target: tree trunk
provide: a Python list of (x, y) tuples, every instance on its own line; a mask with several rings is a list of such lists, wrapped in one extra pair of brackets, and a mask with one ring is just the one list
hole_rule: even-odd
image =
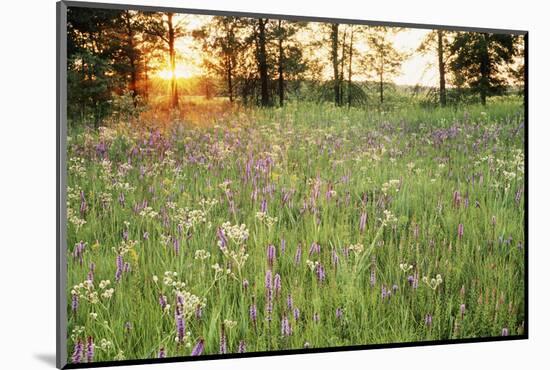
[(346, 39), (347, 33), (348, 32), (344, 31), (342, 41), (341, 61), (339, 82), (340, 87), (340, 91), (339, 95), (340, 99), (339, 104), (341, 106), (343, 105), (344, 97), (344, 90), (343, 92), (344, 86), (343, 82), (344, 80), (344, 74), (345, 54)]
[(380, 72), (379, 90), (380, 98), (380, 105), (382, 105), (384, 101), (383, 86), (383, 72)]
[(334, 87), (335, 103), (338, 107), (340, 100), (340, 87), (338, 69), (338, 30), (339, 24), (336, 23), (331, 25), (331, 56), (333, 68)]
[(268, 78), (268, 71), (266, 49), (266, 41), (265, 26), (267, 21), (261, 18), (258, 20), (259, 32), (259, 51), (258, 56), (259, 68), (261, 87), (261, 105), (265, 107), (269, 105)]
[(352, 27), (350, 38), (349, 52), (348, 73), (348, 108), (351, 107), (352, 99), (352, 93), (351, 89), (352, 83), (352, 67), (353, 47), (353, 37), (354, 33)]
[(146, 100), (148, 100), (149, 94), (149, 85), (148, 66), (148, 61), (146, 60), (144, 60), (144, 66), (143, 64), (144, 72), (144, 79), (143, 94)]
[(438, 55), (439, 77), (439, 86), (440, 104), (443, 108), (446, 104), (446, 90), (445, 71), (445, 67), (443, 57), (443, 33), (442, 29), (437, 31), (438, 45)]
[(278, 83), (279, 103), (282, 108), (284, 105), (284, 79), (283, 70), (284, 56), (283, 43), (282, 24), (282, 20), (279, 20), (278, 23), (279, 34), (278, 45), (279, 56), (278, 57)]
[(171, 108), (178, 108), (178, 93), (177, 89), (176, 66), (175, 41), (175, 30), (173, 24), (173, 13), (167, 13), (168, 21), (168, 33), (169, 55), (170, 60), (171, 80), (171, 102), (170, 104)]
[(231, 56), (227, 56), (227, 79), (228, 89), (229, 99), (232, 104), (233, 100), (233, 86), (232, 77), (233, 71), (232, 73), (233, 68), (232, 59), (231, 61)]
[(131, 17), (130, 13), (126, 10), (125, 15), (126, 32), (128, 47), (128, 56), (130, 67), (130, 79), (129, 90), (131, 91), (134, 108), (137, 106), (137, 98), (138, 94), (137, 89), (137, 60), (135, 52), (134, 37), (134, 31), (132, 27), (131, 21)]
[(487, 33), (483, 33), (482, 38), (480, 68), (481, 79), (479, 84), (481, 105), (486, 105), (486, 100), (489, 90), (490, 64), (490, 59), (488, 50), (489, 36)]

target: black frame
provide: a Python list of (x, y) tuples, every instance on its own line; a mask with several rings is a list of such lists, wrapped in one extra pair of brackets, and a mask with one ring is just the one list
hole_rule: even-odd
[[(94, 368), (98, 367), (197, 361), (319, 353), (425, 346), (522, 340), (528, 339), (529, 326), (528, 283), (529, 272), (528, 255), (528, 199), (529, 189), (528, 112), (528, 80), (528, 38), (529, 32), (525, 30), (499, 29), (411, 23), (305, 16), (211, 10), (126, 4), (116, 4), (60, 0), (56, 4), (56, 43), (57, 47), (56, 62), (56, 242), (56, 367), (60, 369)], [(121, 10), (133, 10), (155, 12), (169, 12), (189, 14), (217, 16), (230, 16), (278, 19), (299, 21), (335, 23), (412, 28), (417, 29), (439, 29), (453, 31), (482, 32), (519, 35), (524, 37), (524, 130), (525, 134), (524, 149), (525, 168), (524, 235), (525, 242), (524, 251), (524, 288), (525, 298), (524, 302), (525, 322), (523, 334), (504, 337), (487, 337), (409, 342), (370, 344), (335, 347), (266, 351), (244, 353), (216, 354), (195, 357), (189, 356), (180, 356), (164, 358), (139, 359), (73, 364), (67, 363), (66, 342), (66, 261), (66, 236), (65, 232), (66, 222), (66, 148), (67, 126), (66, 50), (66, 13), (68, 7), (93, 8)]]

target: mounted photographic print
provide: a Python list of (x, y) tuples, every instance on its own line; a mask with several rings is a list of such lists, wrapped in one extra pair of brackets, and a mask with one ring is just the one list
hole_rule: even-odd
[(388, 23), (382, 22), (76, 2), (58, 2), (58, 311), (57, 366), (67, 368), (213, 359), (527, 338), (527, 89), (527, 31)]

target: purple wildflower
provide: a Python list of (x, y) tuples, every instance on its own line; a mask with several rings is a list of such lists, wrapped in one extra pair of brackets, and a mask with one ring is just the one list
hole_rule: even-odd
[(271, 290), (273, 285), (272, 274), (271, 270), (267, 270), (265, 276), (265, 286), (266, 290)]
[(237, 351), (239, 353), (245, 353), (246, 351), (246, 344), (244, 340), (240, 340), (239, 343)]
[(281, 323), (281, 332), (283, 336), (290, 336), (292, 333), (292, 329), (289, 321), (286, 315), (284, 315), (282, 320)]
[(219, 353), (222, 354), (226, 354), (227, 352), (227, 339), (226, 337), (224, 325), (222, 323), (220, 337)]
[(74, 347), (74, 351), (72, 355), (72, 363), (80, 363), (82, 362), (83, 352), (83, 344), (81, 340), (79, 339), (75, 345)]
[(302, 247), (301, 244), (298, 244), (297, 249), (296, 251), (294, 260), (296, 265), (300, 264), (301, 260), (302, 251)]
[(73, 312), (76, 313), (77, 310), (79, 305), (79, 299), (77, 294), (72, 294), (71, 307)]
[(504, 336), (508, 336), (509, 334), (509, 329), (507, 328), (503, 328), (502, 331), (501, 335)]
[(335, 314), (337, 319), (340, 320), (342, 319), (343, 315), (343, 310), (339, 307), (338, 307)]
[(143, 238), (144, 240), (148, 240), (149, 238), (149, 231), (148, 233), (147, 231), (143, 233)]
[(261, 203), (260, 211), (264, 213), (267, 213), (267, 200), (264, 198)]
[(286, 243), (285, 239), (281, 239), (280, 244), (280, 254), (283, 255), (286, 249)]
[(309, 252), (309, 254), (310, 258), (314, 253), (319, 254), (320, 254), (320, 245), (315, 242), (313, 242), (310, 247)]
[(399, 288), (397, 284), (395, 284), (392, 286), (392, 290), (394, 293), (398, 291)]
[(461, 318), (464, 318), (464, 315), (466, 310), (466, 306), (465, 304), (461, 304), (460, 306), (460, 310)]
[(118, 254), (116, 258), (116, 264), (115, 281), (117, 282), (121, 279), (124, 265), (123, 259), (122, 255)]
[(176, 332), (177, 332), (178, 343), (183, 343), (183, 342), (185, 335), (185, 320), (182, 314), (178, 313), (179, 309), (176, 308), (175, 313)]
[(381, 294), (382, 300), (386, 300), (385, 299), (390, 297), (388, 296), (392, 293), (389, 291), (388, 291), (385, 285), (382, 285), (381, 290)]
[(254, 326), (256, 326), (257, 315), (257, 311), (256, 304), (254, 303), (250, 306), (249, 310), (249, 314), (251, 322), (252, 321)]
[(296, 307), (295, 309), (294, 307), (293, 314), (295, 321), (298, 321), (300, 317), (300, 312), (299, 308)]
[(287, 307), (290, 311), (293, 307), (293, 300), (291, 294), (288, 294), (287, 299)]
[(456, 208), (460, 207), (461, 199), (460, 193), (458, 191), (454, 191), (453, 196), (453, 206)]
[(266, 298), (266, 312), (267, 320), (270, 321), (271, 321), (271, 316), (273, 309), (273, 291), (274, 290), (270, 289), (267, 291)]
[(80, 241), (80, 242), (76, 244), (73, 253), (73, 258), (74, 260), (78, 259), (79, 261), (79, 263), (82, 267), (83, 259), (82, 257), (86, 246), (86, 245), (87, 244), (82, 241)]
[(162, 309), (163, 310), (164, 310), (167, 304), (166, 296), (162, 295), (160, 295), (159, 298), (159, 303)]
[(407, 280), (410, 286), (414, 289), (416, 289), (418, 286), (418, 273), (413, 274), (415, 275), (409, 275), (407, 278)]
[(269, 244), (267, 248), (267, 256), (268, 264), (272, 267), (275, 259), (276, 251), (274, 245), (270, 244)]
[(376, 272), (374, 268), (375, 267), (371, 268), (370, 277), (370, 285), (373, 286), (376, 284)]
[(93, 338), (90, 336), (89, 336), (87, 341), (86, 354), (86, 358), (88, 363), (90, 363), (93, 361), (95, 345), (94, 346)]
[(246, 291), (248, 289), (249, 285), (249, 283), (247, 279), (244, 279), (242, 283), (243, 289)]
[(191, 355), (192, 356), (201, 356), (204, 350), (204, 339), (202, 338), (201, 337), (192, 350)]
[(218, 228), (217, 230), (218, 244), (220, 249), (223, 250), (227, 247), (227, 245), (228, 241), (222, 228)]
[(319, 282), (323, 282), (325, 279), (325, 271), (323, 265), (320, 263), (316, 265), (316, 272), (317, 278)]
[(464, 232), (464, 227), (462, 223), (458, 225), (458, 236), (459, 240), (461, 240), (463, 236)]
[(182, 309), (184, 305), (185, 301), (185, 300), (183, 295), (178, 293), (176, 296), (176, 300), (177, 306), (178, 309)]
[(87, 280), (92, 281), (93, 283), (94, 279), (95, 265), (92, 261), (89, 266), (89, 271), (87, 276)]
[(159, 350), (158, 354), (158, 358), (164, 358), (166, 357), (166, 353), (164, 347), (161, 347)]

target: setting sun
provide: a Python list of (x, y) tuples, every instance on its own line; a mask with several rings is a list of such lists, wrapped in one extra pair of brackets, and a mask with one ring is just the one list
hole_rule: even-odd
[[(175, 74), (176, 78), (188, 78), (192, 77), (197, 74), (193, 72), (192, 69), (187, 66), (179, 65), (177, 65), (175, 70)], [(168, 68), (167, 68), (160, 70), (157, 74), (157, 76), (161, 78), (161, 79), (168, 80), (172, 78), (172, 71)]]

